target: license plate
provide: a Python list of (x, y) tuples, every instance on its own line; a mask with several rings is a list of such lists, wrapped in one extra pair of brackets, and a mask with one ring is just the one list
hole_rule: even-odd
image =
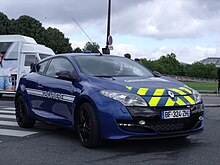
[(162, 111), (161, 114), (162, 119), (169, 119), (182, 118), (186, 118), (190, 117), (190, 110), (171, 110), (169, 111)]

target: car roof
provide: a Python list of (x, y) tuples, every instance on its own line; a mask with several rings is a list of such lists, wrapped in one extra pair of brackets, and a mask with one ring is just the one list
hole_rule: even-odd
[(123, 56), (119, 56), (106, 54), (96, 53), (66, 53), (62, 54), (58, 54), (55, 56), (64, 56), (68, 57), (69, 56), (73, 57), (82, 56), (99, 56), (110, 57), (108, 56), (113, 57), (120, 57), (125, 58)]

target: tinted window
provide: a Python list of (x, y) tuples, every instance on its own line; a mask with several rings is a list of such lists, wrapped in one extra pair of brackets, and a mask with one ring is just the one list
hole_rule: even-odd
[(51, 62), (46, 73), (47, 76), (56, 77), (57, 77), (56, 74), (57, 73), (63, 71), (67, 71), (71, 73), (73, 73), (74, 69), (72, 65), (69, 60), (68, 60), (64, 58), (53, 58)]
[(39, 54), (40, 58), (43, 59), (50, 56), (52, 55), (44, 54)]
[(43, 61), (45, 62), (42, 62), (38, 64), (37, 63), (36, 70), (37, 68), (37, 73), (42, 74), (43, 74), (46, 68), (48, 61)]
[(18, 42), (12, 42), (14, 43), (10, 42), (3, 42), (1, 43), (0, 44), (0, 51), (3, 55), (4, 53), (4, 58), (5, 60), (9, 59), (10, 60), (14, 59), (14, 60), (18, 59), (19, 49), (19, 47), (20, 43)]
[(109, 56), (91, 56), (87, 55), (89, 56), (78, 56), (73, 58), (75, 58), (80, 69), (83, 73), (94, 76), (118, 76), (116, 77), (125, 76), (142, 76), (153, 77), (153, 74), (147, 69), (141, 65), (134, 61), (126, 58), (121, 57)]
[(33, 62), (35, 65), (38, 61), (37, 57), (34, 55), (26, 55), (25, 58), (25, 66), (30, 66)]

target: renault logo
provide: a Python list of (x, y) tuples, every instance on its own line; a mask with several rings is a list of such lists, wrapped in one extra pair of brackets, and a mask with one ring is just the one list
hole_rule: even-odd
[(173, 92), (169, 91), (168, 90), (168, 95), (173, 99), (175, 96)]

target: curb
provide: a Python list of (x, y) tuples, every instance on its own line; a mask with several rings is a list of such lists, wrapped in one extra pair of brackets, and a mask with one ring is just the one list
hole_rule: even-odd
[(203, 106), (208, 107), (220, 107), (220, 105), (218, 104), (206, 104)]

